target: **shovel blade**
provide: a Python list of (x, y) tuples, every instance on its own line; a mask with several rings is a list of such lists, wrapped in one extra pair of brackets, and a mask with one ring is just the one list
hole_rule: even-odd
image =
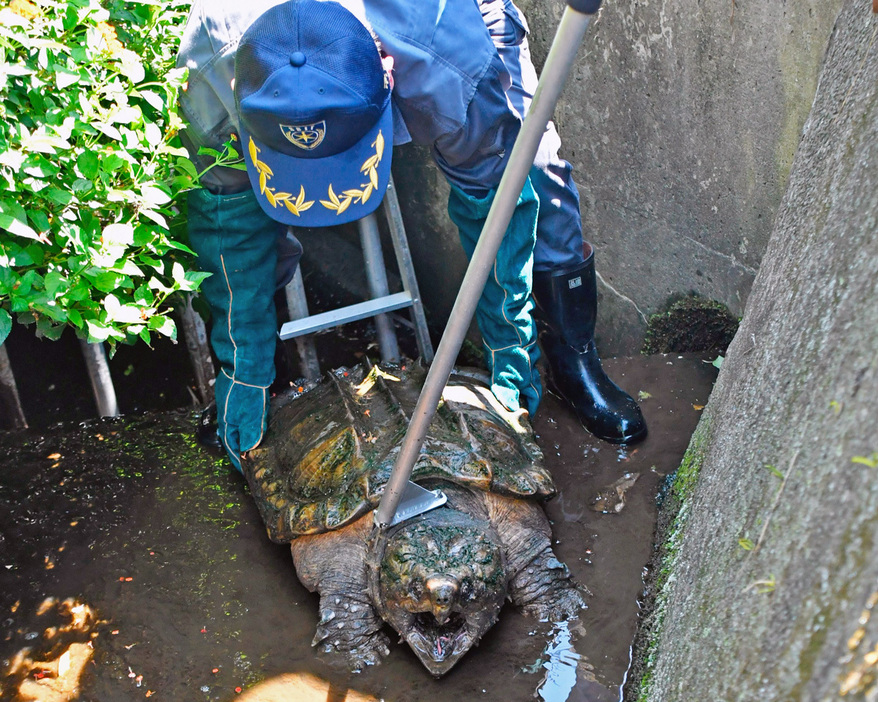
[(443, 505), (447, 502), (447, 496), (440, 490), (428, 490), (409, 480), (404, 489), (396, 510), (388, 526), (392, 526), (411, 518)]

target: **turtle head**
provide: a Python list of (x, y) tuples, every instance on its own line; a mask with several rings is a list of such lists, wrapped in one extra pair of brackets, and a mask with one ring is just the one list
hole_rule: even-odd
[(378, 601), (383, 618), (396, 629), (431, 673), (439, 676), (450, 670), (496, 621), (506, 595), (506, 577), (503, 553), (497, 537), (488, 523), (448, 508), (441, 508), (399, 526), (389, 533), (378, 569)]

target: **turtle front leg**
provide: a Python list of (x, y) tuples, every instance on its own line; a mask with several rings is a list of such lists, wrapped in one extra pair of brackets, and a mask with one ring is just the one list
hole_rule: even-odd
[(496, 529), (505, 548), (509, 578), (509, 597), (515, 605), (521, 607), (524, 613), (544, 621), (550, 620), (557, 621), (576, 616), (586, 605), (583, 594), (588, 592), (573, 581), (566, 565), (559, 561), (551, 548), (551, 529), (542, 507), (538, 504), (487, 493), (486, 499), (492, 523)]
[(312, 592), (316, 591), (320, 594), (319, 619), (312, 645), (327, 653), (339, 654), (353, 671), (359, 671), (365, 666), (377, 664), (389, 653), (388, 638), (382, 631), (383, 623), (369, 598), (365, 540), (371, 525), (371, 515), (367, 515), (366, 534), (362, 533), (359, 522), (344, 529), (315, 536), (301, 536), (291, 543), (291, 551), (299, 580)]
[(546, 545), (544, 549), (533, 559), (521, 568), (511, 580), (509, 588), (511, 601), (521, 608), (524, 613), (543, 621), (561, 621), (576, 616), (586, 605), (583, 594), (571, 578), (567, 566), (558, 560), (550, 546)]
[(383, 622), (377, 615), (371, 603), (351, 596), (347, 588), (351, 586), (360, 586), (360, 582), (344, 584), (345, 594), (333, 593), (333, 587), (326, 590), (320, 590), (320, 618), (311, 646), (319, 647), (324, 653), (337, 654), (344, 658), (352, 671), (360, 671), (363, 667), (380, 663), (383, 657), (389, 655), (388, 638), (382, 631)]

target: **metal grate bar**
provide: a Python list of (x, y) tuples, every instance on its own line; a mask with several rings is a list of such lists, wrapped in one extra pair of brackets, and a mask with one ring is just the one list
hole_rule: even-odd
[(312, 316), (299, 320), (295, 320), (284, 323), (279, 333), (280, 340), (284, 340), (338, 326), (342, 324), (367, 318), (382, 313), (412, 306), (412, 295), (407, 292), (400, 292)]

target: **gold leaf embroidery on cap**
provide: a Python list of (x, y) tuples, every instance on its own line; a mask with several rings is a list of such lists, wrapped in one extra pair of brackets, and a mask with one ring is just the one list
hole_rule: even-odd
[(376, 153), (369, 157), (361, 166), (359, 170), (368, 178), (368, 182), (361, 184), (359, 189), (349, 189), (342, 191), (341, 197), (335, 194), (331, 182), (328, 188), (329, 200), (320, 200), (321, 205), (328, 209), (334, 210), (338, 216), (343, 212), (353, 203), (365, 204), (378, 186), (378, 179), (377, 166), (382, 160), (385, 143), (383, 135), (380, 130), (371, 145), (375, 148)]
[(301, 212), (308, 210), (314, 203), (314, 201), (306, 201), (304, 186), (300, 186), (300, 192), (294, 201), (291, 193), (283, 192), (277, 192), (275, 188), (268, 187), (268, 182), (274, 174), (268, 165), (258, 159), (259, 149), (251, 137), (249, 141), (249, 155), (254, 166), (259, 173), (259, 180), (260, 192), (274, 208), (283, 204), (294, 216), (301, 216)]

